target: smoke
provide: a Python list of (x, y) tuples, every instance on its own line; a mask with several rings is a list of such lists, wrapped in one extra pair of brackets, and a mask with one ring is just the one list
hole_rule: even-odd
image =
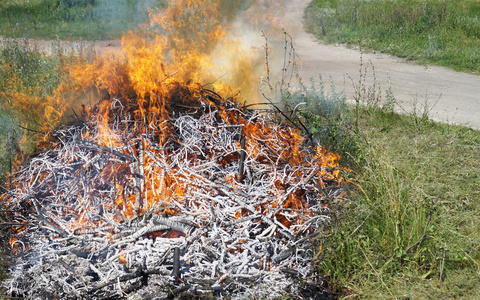
[[(283, 13), (284, 0), (256, 0), (236, 0), (232, 1), (220, 0), (209, 1), (203, 0), (177, 0), (168, 2), (168, 13), (158, 10), (151, 16), (149, 30), (155, 30), (166, 37), (167, 43), (165, 54), (165, 58), (174, 62), (185, 61), (184, 68), (189, 68), (181, 76), (191, 79), (196, 79), (211, 84), (214, 88), (223, 89), (227, 86), (231, 86), (231, 93), (239, 92), (239, 101), (256, 102), (261, 96), (261, 91), (276, 94), (275, 88), (285, 82), (284, 77), (288, 67), (293, 67), (293, 60), (285, 56), (292, 56), (285, 44), (285, 37), (281, 21)], [(266, 90), (260, 90), (260, 84), (263, 76)], [(193, 55), (198, 61), (192, 60)]]
[(107, 20), (111, 17), (133, 19), (145, 21), (122, 37), (122, 53), (116, 57), (121, 61), (116, 65), (103, 57), (88, 67), (80, 67), (72, 71), (80, 86), (93, 83), (96, 88), (106, 91), (111, 95), (122, 94), (128, 89), (133, 88), (140, 100), (159, 89), (159, 83), (173, 80), (200, 84), (219, 93), (225, 97), (235, 96), (239, 102), (266, 102), (262, 95), (267, 94), (270, 99), (274, 99), (286, 84), (286, 73), (294, 69), (294, 56), (283, 31), (282, 20), (284, 0), (170, 0), (164, 5), (159, 5), (159, 1), (107, 0), (98, 0), (97, 11), (104, 11)]
[(165, 1), (157, 0), (96, 0), (92, 13), (93, 19), (100, 23), (103, 28), (109, 32), (115, 33), (119, 33), (124, 30), (132, 30), (139, 24), (146, 22), (149, 15), (149, 12), (157, 7), (165, 7)]
[[(275, 101), (281, 94), (288, 84), (288, 80), (295, 68), (294, 54), (290, 42), (289, 37), (284, 30), (284, 0), (259, 0), (250, 2), (248, 8), (238, 12), (232, 20), (229, 35), (239, 41), (238, 62), (244, 62), (238, 69), (231, 68), (232, 77), (234, 85), (241, 88), (249, 103), (264, 102), (263, 95)], [(235, 65), (234, 59), (230, 64)]]

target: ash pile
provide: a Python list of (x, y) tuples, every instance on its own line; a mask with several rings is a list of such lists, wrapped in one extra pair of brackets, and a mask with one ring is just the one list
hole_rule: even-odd
[[(141, 104), (115, 99), (102, 101), (83, 112), (82, 120), (71, 126), (58, 129), (49, 134), (46, 150), (32, 159), (10, 178), (9, 191), (1, 197), (15, 224), (12, 229), (9, 277), (3, 284), (9, 295), (29, 299), (142, 299), (192, 298), (204, 295), (216, 298), (242, 299), (280, 297), (285, 294), (300, 295), (302, 285), (316, 278), (312, 272), (313, 244), (330, 218), (327, 200), (342, 197), (345, 189), (338, 175), (343, 171), (338, 165), (339, 156), (307, 141), (298, 131), (201, 88), (187, 88), (178, 86), (175, 95), (159, 104), (151, 100)], [(322, 282), (317, 280), (311, 284), (321, 286)]]

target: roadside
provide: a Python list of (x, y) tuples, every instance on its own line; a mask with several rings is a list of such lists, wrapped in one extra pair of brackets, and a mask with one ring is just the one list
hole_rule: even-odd
[(480, 130), (480, 119), (478, 115), (480, 111), (480, 96), (479, 92), (480, 76), (458, 72), (442, 67), (417, 65), (399, 58), (377, 53), (366, 53), (340, 45), (325, 45), (318, 41), (311, 35), (304, 31), (302, 23), (304, 11), (310, 0), (292, 0), (287, 3), (285, 10), (285, 28), (294, 38), (296, 51), (301, 59), (301, 71), (304, 79), (317, 78), (319, 73), (326, 79), (331, 78), (337, 90), (345, 89), (348, 98), (353, 100), (354, 92), (351, 77), (356, 84), (358, 82), (361, 59), (364, 65), (370, 64), (367, 76), (371, 85), (375, 82), (371, 64), (374, 68), (376, 83), (380, 85), (383, 92), (389, 87), (401, 108), (397, 107), (398, 112), (411, 112), (415, 106), (418, 110), (422, 105), (428, 105), (426, 109), (430, 111), (429, 115), (432, 120), (448, 123), (463, 125)]
[(302, 60), (301, 68), (304, 80), (322, 73), (324, 84), (328, 89), (330, 76), (337, 91), (345, 89), (350, 102), (354, 100), (356, 86), (363, 93), (382, 91), (382, 100), (386, 100), (389, 88), (402, 108), (395, 109), (405, 114), (395, 114), (374, 104), (367, 103), (345, 119), (354, 118), (354, 130), (337, 117), (328, 115), (329, 110), (322, 110), (326, 105), (317, 99), (338, 103), (343, 99), (334, 94), (318, 97), (318, 91), (304, 91), (295, 104), (302, 103), (306, 111), (319, 111), (327, 114), (304, 114), (306, 122), (323, 135), (323, 140), (333, 140), (335, 149), (346, 161), (351, 157), (354, 162), (347, 165), (354, 170), (352, 181), (356, 189), (344, 203), (333, 203), (333, 221), (329, 232), (318, 252), (318, 269), (339, 297), (369, 299), (479, 299), (479, 250), (478, 202), (480, 190), (478, 152), (480, 131), (464, 127), (432, 122), (428, 119), (480, 128), (476, 116), (480, 108), (478, 92), (480, 77), (453, 71), (445, 68), (420, 66), (395, 57), (374, 53), (367, 53), (337, 45), (323, 45), (305, 32), (299, 21), (309, 1), (292, 0), (286, 7), (290, 22), (284, 26), (295, 40), (296, 52)]

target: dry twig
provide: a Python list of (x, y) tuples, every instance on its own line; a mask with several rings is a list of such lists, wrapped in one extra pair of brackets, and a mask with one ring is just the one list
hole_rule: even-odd
[[(244, 109), (209, 92), (190, 106), (196, 111), (179, 113), (167, 122), (154, 114), (147, 114), (140, 121), (125, 112), (119, 101), (113, 101), (109, 109), (115, 117), (105, 125), (93, 112), (82, 126), (65, 128), (54, 132), (59, 141), (56, 147), (36, 157), (17, 174), (3, 199), (14, 216), (12, 224), (29, 224), (14, 231), (13, 253), (17, 253), (4, 285), (10, 295), (20, 295), (26, 298), (115, 298), (128, 290), (129, 297), (142, 297), (154, 294), (161, 298), (178, 293), (194, 294), (208, 292), (220, 297), (235, 295), (246, 298), (280, 296), (293, 288), (292, 271), (298, 277), (305, 277), (310, 271), (311, 257), (308, 238), (329, 219), (328, 212), (320, 203), (323, 197), (334, 197), (338, 193), (337, 168), (328, 153), (307, 146), (297, 132), (287, 126), (276, 126), (257, 112)], [(253, 282), (260, 287), (251, 290)]]

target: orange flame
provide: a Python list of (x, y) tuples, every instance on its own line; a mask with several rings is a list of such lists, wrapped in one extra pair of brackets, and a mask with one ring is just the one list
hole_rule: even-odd
[(128, 264), (128, 262), (125, 255), (122, 250), (120, 250), (119, 259), (119, 261), (123, 263), (123, 264), (127, 266)]
[[(114, 57), (100, 57), (88, 64), (81, 63), (73, 65), (70, 73), (78, 89), (97, 89), (105, 98), (95, 106), (85, 108), (83, 113), (86, 120), (99, 124), (98, 130), (84, 132), (80, 138), (111, 149), (122, 149), (118, 151), (127, 157), (133, 155), (137, 161), (133, 170), (125, 164), (109, 162), (109, 166), (102, 169), (100, 178), (106, 182), (115, 182), (115, 200), (105, 206), (115, 208), (116, 213), (114, 219), (118, 221), (136, 216), (150, 210), (163, 215), (176, 215), (179, 209), (171, 203), (183, 203), (187, 190), (196, 188), (187, 184), (195, 175), (178, 172), (176, 168), (160, 164), (144, 153), (155, 153), (154, 157), (168, 157), (168, 151), (162, 148), (173, 129), (168, 121), (176, 105), (188, 104), (189, 100), (199, 98), (204, 91), (199, 82), (207, 83), (212, 90), (225, 96), (232, 89), (227, 82), (243, 93), (237, 96), (238, 101), (258, 99), (258, 77), (255, 72), (255, 67), (262, 58), (261, 53), (244, 45), (233, 29), (231, 21), (242, 1), (171, 0), (166, 10), (151, 11), (150, 22), (139, 29), (128, 33), (122, 39), (122, 53)], [(228, 111), (218, 105), (219, 114), (226, 124), (242, 125), (242, 136), (246, 141), (245, 151), (247, 156), (260, 162), (274, 165), (286, 164), (320, 170), (319, 185), (324, 186), (323, 179), (337, 179), (339, 174), (337, 168), (340, 157), (318, 146), (313, 161), (304, 162), (308, 149), (301, 148), (305, 141), (298, 130), (284, 126), (274, 127), (263, 118), (248, 121), (236, 111)], [(301, 191), (288, 189), (296, 183), (296, 172), (303, 172), (298, 169), (285, 179), (276, 179), (275, 189), (270, 192), (278, 199), (274, 203), (258, 205), (255, 209), (264, 213), (276, 208), (276, 219), (286, 227), (302, 224), (304, 217), (288, 218), (288, 211), (299, 211), (307, 218), (311, 213)], [(57, 90), (55, 96), (50, 97), (44, 106), (45, 116), (50, 129), (59, 124), (66, 109), (61, 100), (67, 93), (69, 85), (63, 84)], [(69, 229), (82, 228), (91, 228), (100, 225), (80, 216), (71, 222)], [(155, 126), (157, 146), (145, 143), (141, 137), (149, 133), (149, 126)], [(137, 121), (123, 127), (111, 127), (115, 118), (133, 118)], [(232, 161), (239, 161), (238, 152), (220, 158), (220, 165), (225, 166)], [(238, 188), (242, 183), (233, 174), (223, 179), (234, 188)], [(250, 213), (244, 209), (231, 216), (236, 219)], [(135, 180), (135, 185), (140, 191), (129, 191), (130, 182)], [(204, 154), (212, 160), (217, 158), (217, 154), (213, 151)], [(126, 264), (126, 257), (121, 253), (119, 259)], [(136, 140), (126, 147), (125, 140)], [(242, 147), (238, 141), (236, 146), (239, 151)], [(83, 207), (86, 212), (94, 207)], [(121, 101), (122, 109), (115, 105)]]

